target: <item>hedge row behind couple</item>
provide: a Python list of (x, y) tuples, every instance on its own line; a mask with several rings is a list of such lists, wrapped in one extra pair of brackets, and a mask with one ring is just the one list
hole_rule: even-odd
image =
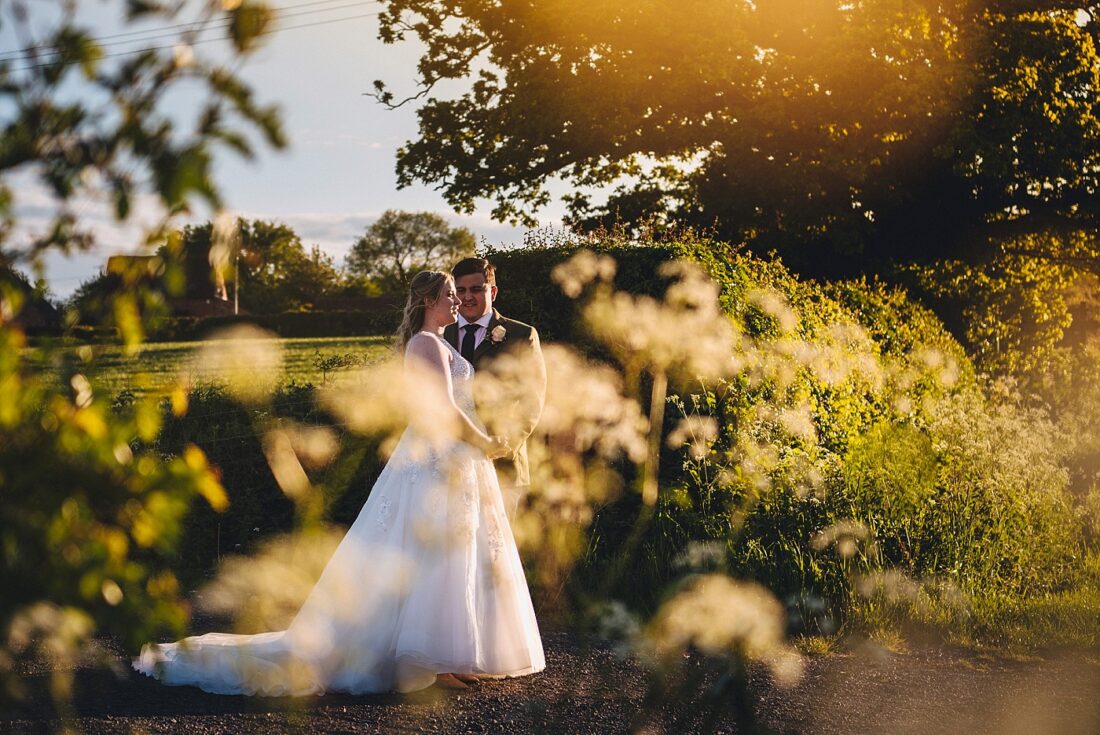
[[(523, 676), (545, 668), (541, 639), (501, 489), (502, 482), (517, 495), (529, 481), (524, 443), (541, 413), (546, 377), (536, 330), (529, 326), (503, 317), (492, 307), (497, 291), (493, 266), (481, 258), (460, 261), (450, 273), (423, 271), (412, 279), (397, 342), (404, 352), (407, 391), (430, 409), (413, 416), (360, 512), (287, 630), (247, 636), (214, 632), (168, 644), (146, 644), (133, 667), (170, 685), (195, 685), (211, 693), (277, 696), (315, 694), (331, 691), (358, 693), (417, 690), (432, 685), (454, 689), (475, 685), (480, 678)], [(475, 409), (473, 370), (505, 354), (526, 358), (532, 374), (508, 406), (492, 409), (511, 413), (508, 436), (490, 435)], [(499, 479), (492, 460), (498, 460)]]

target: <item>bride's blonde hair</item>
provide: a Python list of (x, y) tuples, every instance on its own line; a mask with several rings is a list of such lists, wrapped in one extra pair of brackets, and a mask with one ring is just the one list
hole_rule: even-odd
[(403, 350), (411, 337), (421, 330), (425, 317), (426, 301), (438, 299), (440, 294), (445, 286), (453, 281), (453, 277), (449, 273), (437, 271), (421, 271), (410, 280), (408, 297), (403, 312), (403, 318), (395, 339), (395, 345), (398, 350)]

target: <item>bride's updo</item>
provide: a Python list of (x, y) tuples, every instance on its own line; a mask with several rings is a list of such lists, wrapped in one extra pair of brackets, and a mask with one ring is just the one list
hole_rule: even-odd
[(453, 277), (449, 273), (437, 271), (421, 271), (414, 276), (409, 285), (409, 292), (403, 312), (403, 319), (396, 336), (396, 346), (398, 350), (403, 350), (410, 338), (422, 329), (425, 316), (426, 300), (437, 300), (444, 287), (453, 281)]

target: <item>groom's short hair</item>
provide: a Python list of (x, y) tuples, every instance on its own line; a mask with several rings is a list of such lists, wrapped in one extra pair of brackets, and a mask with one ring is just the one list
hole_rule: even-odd
[(477, 274), (483, 274), (486, 284), (496, 286), (495, 271), (495, 267), (487, 260), (483, 258), (470, 257), (462, 260), (455, 264), (451, 272), (452, 276), (456, 279), (463, 276)]

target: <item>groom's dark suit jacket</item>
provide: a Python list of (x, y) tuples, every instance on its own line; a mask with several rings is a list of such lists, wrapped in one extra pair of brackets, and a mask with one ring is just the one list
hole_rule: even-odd
[[(530, 485), (530, 472), (527, 454), (526, 441), (535, 428), (542, 410), (545, 396), (546, 377), (538, 333), (534, 327), (502, 316), (494, 309), (483, 340), (475, 350), (472, 361), (476, 371), (491, 368), (492, 361), (506, 352), (515, 351), (521, 358), (527, 358), (533, 373), (518, 389), (513, 405), (506, 407), (490, 407), (488, 411), (510, 410), (516, 412), (509, 423), (515, 427), (513, 434), (505, 437), (516, 452), (511, 460), (505, 458), (495, 462), (502, 484), (522, 487)], [(445, 327), (444, 338), (457, 349), (461, 350), (459, 331), (456, 323)], [(479, 413), (486, 424), (492, 426), (492, 417), (481, 412), (484, 407), (479, 403)]]

